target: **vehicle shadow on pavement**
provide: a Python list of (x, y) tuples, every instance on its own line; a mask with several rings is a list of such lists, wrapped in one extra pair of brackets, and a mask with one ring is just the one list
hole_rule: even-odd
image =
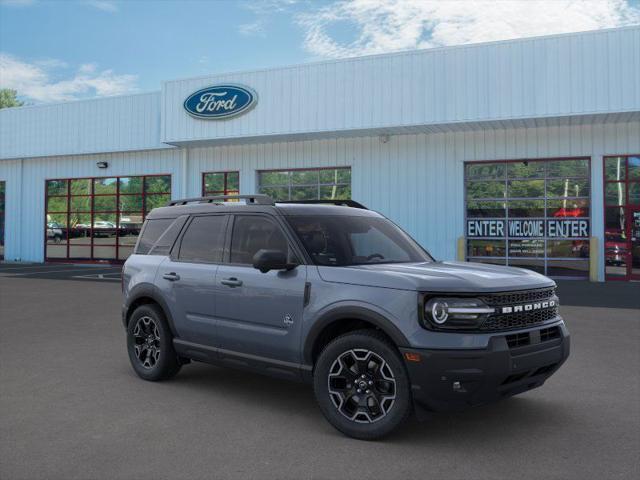
[[(420, 423), (414, 414), (403, 426), (382, 441), (400, 445), (407, 444), (455, 441), (464, 435), (466, 442), (482, 444), (492, 435), (500, 435), (518, 441), (528, 438), (537, 431), (542, 432), (551, 428), (560, 428), (570, 422), (572, 415), (562, 405), (539, 398), (513, 397), (493, 404), (475, 407), (457, 413), (439, 413)], [(175, 388), (184, 389), (183, 395), (188, 396), (197, 393), (218, 397), (250, 409), (269, 411), (287, 418), (292, 426), (300, 422), (295, 428), (306, 429), (312, 428), (320, 434), (337, 438), (346, 438), (328, 424), (316, 404), (311, 385), (283, 380), (243, 371), (202, 364), (186, 366), (171, 382)]]
[(489, 438), (510, 438), (515, 441), (523, 441), (536, 435), (536, 431), (541, 434), (549, 429), (562, 428), (572, 421), (570, 409), (563, 405), (541, 399), (522, 396), (516, 396), (488, 405), (473, 407), (460, 412), (435, 414), (429, 419), (420, 423), (414, 418), (389, 439), (397, 444), (414, 444), (421, 441), (425, 443), (454, 441), (464, 436), (465, 443), (483, 444)]

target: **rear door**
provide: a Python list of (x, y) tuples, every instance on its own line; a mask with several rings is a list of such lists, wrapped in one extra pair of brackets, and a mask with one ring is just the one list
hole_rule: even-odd
[(211, 346), (216, 345), (215, 297), (216, 273), (222, 258), (228, 215), (222, 214), (193, 216), (185, 227), (184, 232), (178, 242), (173, 248), (171, 255), (159, 266), (156, 284), (162, 291), (163, 295), (171, 309), (175, 327), (181, 340)]
[(299, 348), (306, 277), (306, 265), (301, 265), (289, 271), (270, 271), (264, 274), (252, 266), (253, 255), (260, 249), (274, 249), (287, 252), (290, 260), (299, 263), (291, 239), (276, 219), (268, 215), (238, 213), (233, 216), (227, 261), (220, 266), (216, 275), (218, 334), (223, 357), (234, 358), (237, 354), (257, 361), (269, 359), (296, 363), (300, 362)]

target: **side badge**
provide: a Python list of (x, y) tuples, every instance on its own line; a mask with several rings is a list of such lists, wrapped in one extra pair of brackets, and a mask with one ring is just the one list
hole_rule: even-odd
[(289, 314), (285, 314), (284, 317), (283, 322), (285, 326), (291, 326), (293, 323), (293, 319), (291, 315)]

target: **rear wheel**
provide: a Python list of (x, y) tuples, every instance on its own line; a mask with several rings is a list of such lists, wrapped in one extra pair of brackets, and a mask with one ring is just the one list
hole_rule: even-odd
[(356, 438), (370, 440), (380, 438), (390, 433), (405, 421), (411, 413), (412, 407), (409, 379), (397, 349), (383, 334), (373, 330), (361, 330), (340, 336), (327, 345), (318, 358), (314, 373), (314, 389), (317, 401), (324, 415), (332, 425), (346, 435)]
[(179, 360), (172, 343), (173, 338), (164, 314), (157, 305), (147, 304), (136, 308), (130, 318), (127, 330), (127, 347), (130, 361), (134, 370), (141, 378), (151, 381), (157, 381), (169, 379), (177, 374), (181, 367)]

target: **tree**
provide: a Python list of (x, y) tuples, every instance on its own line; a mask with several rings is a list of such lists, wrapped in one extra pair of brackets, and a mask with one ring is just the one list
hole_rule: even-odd
[(17, 91), (10, 89), (4, 88), (0, 90), (0, 109), (4, 108), (17, 107), (24, 105), (24, 102), (17, 99)]

